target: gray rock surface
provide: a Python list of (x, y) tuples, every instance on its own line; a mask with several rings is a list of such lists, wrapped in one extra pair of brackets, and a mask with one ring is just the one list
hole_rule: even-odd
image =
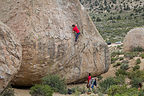
[[(0, 19), (12, 28), (12, 29), (19, 38), (21, 42), (23, 50), (22, 53), (23, 54), (22, 59), (22, 65), (20, 70), (13, 81), (15, 85), (24, 86), (28, 86), (40, 82), (40, 78), (41, 78), (47, 74), (58, 74), (63, 77), (65, 77), (68, 83), (76, 82), (83, 80), (87, 78), (89, 71), (93, 76), (101, 74), (107, 71), (109, 67), (110, 61), (110, 56), (107, 45), (95, 27), (87, 13), (83, 7), (78, 0), (14, 0), (16, 1), (10, 0), (0, 0)], [(72, 31), (71, 25), (75, 23), (78, 24), (78, 28), (80, 29), (81, 34), (79, 38), (77, 43), (75, 45), (74, 38), (74, 34)], [(5, 18), (2, 17), (5, 16)]]
[(144, 28), (137, 28), (133, 29), (129, 31), (124, 39), (124, 44), (123, 42), (124, 46), (123, 50), (126, 51), (131, 51), (133, 48), (140, 47), (144, 49)]
[(3, 90), (13, 78), (16, 73), (17, 73), (20, 68), (22, 55), (22, 48), (20, 44), (16, 38), (13, 34), (13, 33), (10, 28), (9, 28), (4, 24), (1, 22), (0, 23), (0, 92), (4, 91)]

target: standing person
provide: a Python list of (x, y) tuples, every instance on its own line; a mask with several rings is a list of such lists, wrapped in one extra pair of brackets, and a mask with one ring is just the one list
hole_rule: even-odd
[(138, 85), (139, 87), (138, 86), (138, 91), (142, 90), (142, 83), (139, 83)]
[(72, 27), (73, 27), (73, 31), (76, 32), (75, 39), (75, 41), (76, 43), (78, 38), (80, 34), (79, 28), (78, 30), (77, 25), (73, 24)]
[(139, 83), (138, 86), (139, 86), (138, 89), (139, 93), (138, 91), (138, 96), (144, 96), (144, 91), (142, 87), (142, 83)]
[(91, 83), (91, 74), (89, 72), (88, 79), (87, 87), (90, 87)]
[(93, 78), (93, 80), (91, 88), (94, 88), (94, 86), (97, 87), (97, 83), (96, 78)]

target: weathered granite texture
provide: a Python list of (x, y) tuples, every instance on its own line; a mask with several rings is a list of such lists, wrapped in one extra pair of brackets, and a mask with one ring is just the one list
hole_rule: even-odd
[(10, 28), (9, 28), (4, 24), (1, 22), (0, 23), (0, 92), (4, 91), (3, 90), (13, 78), (16, 73), (17, 73), (20, 68), (22, 55), (22, 48), (20, 44), (16, 38), (13, 34), (13, 33)]
[(124, 44), (123, 42), (124, 46), (123, 50), (126, 51), (130, 51), (134, 49), (132, 48), (140, 47), (144, 49), (144, 28), (137, 28), (133, 29), (129, 31), (124, 39)]
[[(68, 83), (76, 82), (83, 80), (87, 77), (88, 73), (92, 73), (92, 75), (96, 75), (101, 74), (107, 71), (109, 67), (110, 61), (110, 57), (107, 45), (95, 27), (86, 11), (85, 10), (78, 0), (13, 0), (0, 0), (0, 20), (2, 21), (12, 28), (12, 29), (19, 38), (21, 42), (23, 50), (22, 53), (22, 65), (20, 70), (13, 81), (15, 85), (24, 86), (28, 86), (39, 82), (41, 78), (47, 74), (58, 74), (63, 77), (65, 77)], [(74, 34), (72, 31), (71, 25), (75, 23), (78, 24), (78, 28), (80, 29), (81, 33), (77, 43), (74, 45)], [(5, 16), (5, 18), (2, 17)]]

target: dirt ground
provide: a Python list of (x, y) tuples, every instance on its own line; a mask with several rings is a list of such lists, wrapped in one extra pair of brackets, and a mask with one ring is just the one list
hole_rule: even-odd
[(31, 96), (29, 93), (30, 90), (28, 89), (15, 89), (14, 88), (15, 96)]
[[(26, 89), (14, 89), (15, 92), (15, 96), (31, 96), (29, 93), (30, 90)], [(58, 93), (54, 93), (53, 96), (76, 96), (74, 95), (63, 95)], [(79, 96), (99, 96), (97, 94), (93, 94), (87, 95), (88, 94), (83, 94)]]
[[(15, 96), (31, 96), (29, 93), (30, 90), (26, 89), (14, 89), (15, 93)], [(58, 93), (54, 93), (53, 96), (76, 96), (74, 94), (72, 95), (63, 95)], [(88, 94), (90, 95), (86, 94), (83, 94), (79, 96), (98, 96), (98, 94)], [(105, 95), (103, 96), (107, 96), (109, 95)]]

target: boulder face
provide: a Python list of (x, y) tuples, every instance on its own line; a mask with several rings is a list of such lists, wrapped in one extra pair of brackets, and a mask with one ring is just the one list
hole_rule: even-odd
[[(91, 20), (89, 16), (82, 5), (80, 4), (79, 0), (15, 0), (15, 2), (11, 0), (0, 0), (0, 19), (12, 28), (12, 29), (19, 38), (21, 42), (23, 50), (22, 53), (22, 64), (21, 68), (19, 72), (15, 77), (15, 79), (13, 79), (14, 85), (21, 86), (29, 86), (39, 82), (42, 77), (48, 74), (58, 74), (66, 79), (68, 84), (69, 83), (85, 80), (90, 72), (93, 76), (101, 74), (107, 71), (109, 67), (110, 61), (110, 56), (107, 45), (95, 27)], [(77, 24), (79, 29), (81, 33), (76, 44), (74, 40), (75, 37), (72, 31), (72, 24)], [(5, 18), (1, 17), (5, 16)]]
[(22, 55), (22, 48), (20, 44), (17, 39), (14, 38), (16, 38), (13, 34), (13, 33), (10, 28), (9, 28), (4, 24), (1, 22), (0, 23), (0, 92), (4, 91), (3, 90), (13, 78), (16, 73), (17, 73), (20, 68)]
[(137, 28), (133, 29), (129, 31), (124, 39), (124, 44), (123, 42), (124, 46), (123, 50), (126, 51), (131, 51), (133, 48), (140, 47), (144, 49), (144, 28)]

